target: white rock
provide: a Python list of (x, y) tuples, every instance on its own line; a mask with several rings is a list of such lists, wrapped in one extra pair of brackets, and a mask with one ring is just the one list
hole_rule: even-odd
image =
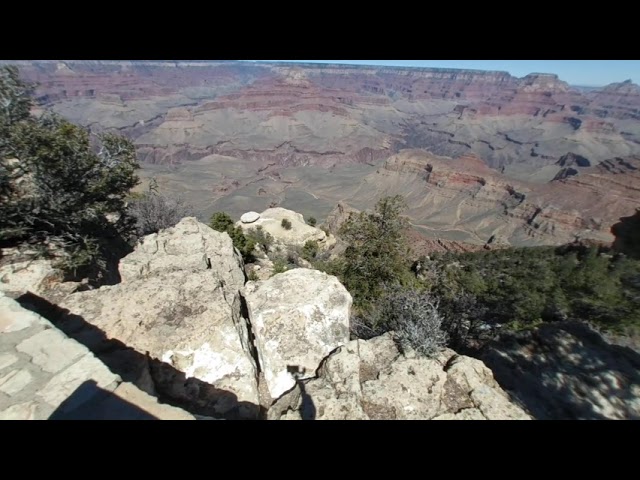
[(407, 358), (398, 351), (390, 333), (367, 341), (355, 340), (340, 348), (325, 360), (317, 378), (307, 381), (302, 392), (299, 384), (295, 389), (282, 396), (268, 411), (269, 419), (295, 418), (294, 413), (299, 412), (299, 418), (328, 419), (531, 419), (520, 407), (510, 402), (509, 398), (496, 382), (490, 371), (481, 361), (463, 356), (454, 357), (455, 352), (446, 349), (435, 359), (417, 357)]
[(47, 260), (34, 260), (8, 264), (0, 268), (0, 290), (5, 291), (23, 292), (30, 291), (36, 293), (41, 290), (45, 281), (56, 277), (56, 273), (52, 266), (51, 262)]
[(123, 284), (139, 278), (177, 271), (184, 272), (200, 272), (209, 270), (210, 275), (224, 281), (225, 291), (232, 293), (244, 285), (243, 263), (241, 257), (234, 249), (231, 238), (226, 232), (218, 232), (190, 217), (185, 217), (176, 226), (145, 237), (133, 252), (120, 261), (119, 270)]
[(303, 367), (305, 371), (301, 378), (313, 377), (321, 361), (331, 351), (349, 341), (349, 317), (352, 300), (351, 296), (337, 278), (319, 271), (299, 268), (276, 275), (262, 282), (248, 284), (245, 293), (247, 305), (261, 365), (271, 397), (275, 399), (294, 386), (295, 380), (287, 370), (288, 366)]
[[(192, 218), (185, 218), (176, 226), (145, 238), (133, 253), (121, 260), (119, 267), (124, 283), (91, 291), (75, 293), (67, 297), (61, 305), (72, 315), (79, 315), (87, 322), (140, 353), (141, 360), (147, 355), (166, 364), (162, 370), (155, 369), (154, 382), (164, 391), (179, 399), (209, 407), (211, 403), (199, 389), (206, 388), (221, 390), (238, 405), (243, 402), (259, 406), (256, 366), (250, 351), (246, 322), (241, 316), (240, 288), (244, 283), (243, 264), (228, 235), (214, 230)], [(228, 409), (236, 408), (229, 399), (216, 408), (216, 414), (226, 415)], [(175, 378), (182, 371), (183, 379)], [(187, 382), (191, 378), (200, 382)]]
[[(315, 241), (319, 243), (320, 248), (327, 248), (335, 243), (335, 239), (332, 235), (328, 237), (324, 231), (320, 229), (306, 224), (302, 215), (294, 211), (278, 207), (276, 208), (270, 208), (261, 213), (258, 219), (250, 224), (246, 224), (241, 221), (236, 223), (246, 233), (260, 226), (273, 237), (275, 242), (284, 246), (297, 246), (302, 247), (308, 241)], [(291, 223), (291, 229), (285, 229), (282, 225), (282, 219), (288, 219)]]
[(260, 218), (260, 214), (256, 212), (252, 211), (246, 213), (241, 216), (240, 221), (244, 224), (248, 224), (252, 223), (256, 221)]

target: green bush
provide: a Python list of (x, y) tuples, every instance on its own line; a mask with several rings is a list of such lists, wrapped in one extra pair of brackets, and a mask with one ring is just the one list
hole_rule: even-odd
[[(478, 326), (483, 325), (490, 328), (502, 326), (511, 329), (531, 328), (543, 322), (573, 319), (592, 323), (602, 329), (615, 331), (640, 328), (640, 262), (596, 247), (570, 245), (561, 247), (514, 248), (456, 255), (446, 254), (424, 264), (431, 277), (436, 279), (429, 288), (441, 301), (441, 310), (447, 319), (465, 313), (469, 323), (474, 325), (470, 337), (478, 337)], [(462, 294), (474, 300), (461, 311), (459, 305)]]
[(317, 221), (316, 218), (312, 217), (309, 217), (307, 221), (307, 224), (311, 226), (316, 226)]
[(261, 225), (257, 225), (254, 229), (251, 229), (247, 234), (248, 239), (261, 247), (265, 252), (269, 251), (274, 242), (273, 237), (269, 233), (265, 231)]
[(306, 244), (302, 247), (301, 257), (310, 262), (314, 260), (319, 251), (319, 247), (317, 241), (310, 240), (304, 243)]
[(281, 225), (284, 229), (289, 230), (293, 227), (292, 226), (291, 222), (287, 219), (282, 219), (281, 224)]
[(341, 271), (339, 276), (345, 286), (353, 296), (356, 308), (367, 309), (374, 300), (380, 296), (385, 286), (398, 283), (406, 285), (412, 282), (414, 278), (410, 271), (406, 256), (407, 248), (404, 233), (408, 226), (408, 221), (401, 214), (406, 207), (404, 199), (400, 196), (382, 198), (377, 204), (373, 213), (362, 212), (351, 216), (341, 227), (339, 234), (348, 245), (345, 252)]
[(210, 220), (209, 226), (213, 229), (222, 232), (227, 232), (233, 227), (234, 223), (233, 219), (225, 212), (215, 212), (212, 216)]
[(211, 217), (209, 225), (212, 229), (222, 232), (226, 232), (230, 237), (234, 246), (240, 253), (245, 263), (250, 263), (254, 261), (254, 249), (257, 241), (250, 236), (245, 234), (241, 227), (235, 227), (233, 220), (226, 212), (216, 212)]
[(21, 81), (16, 67), (0, 68), (0, 182), (0, 242), (5, 246), (27, 244), (57, 257), (64, 271), (76, 277), (88, 275), (99, 279), (106, 275), (108, 261), (115, 260), (113, 253), (117, 250), (126, 253), (126, 243), (135, 232), (135, 223), (127, 211), (126, 204), (128, 191), (140, 182), (135, 172), (138, 167), (134, 146), (129, 140), (114, 134), (91, 135), (87, 129), (70, 123), (57, 115), (47, 114), (37, 118), (30, 115), (33, 87)]
[(280, 273), (282, 273), (288, 270), (289, 270), (289, 264), (286, 258), (284, 258), (279, 256), (273, 259), (273, 273), (274, 275)]
[(259, 278), (257, 274), (254, 270), (251, 270), (248, 275), (248, 281), (258, 281), (259, 279)]

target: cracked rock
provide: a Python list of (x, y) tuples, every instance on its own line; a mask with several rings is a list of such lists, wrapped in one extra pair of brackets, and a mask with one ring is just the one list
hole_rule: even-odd
[(298, 382), (295, 388), (278, 399), (268, 412), (268, 419), (306, 418), (304, 412), (312, 411), (315, 419), (496, 419), (531, 419), (520, 407), (515, 405), (495, 381), (491, 372), (481, 361), (460, 355), (453, 362), (448, 361), (456, 354), (451, 350), (445, 350), (435, 359), (400, 354), (393, 340), (392, 333), (387, 334), (367, 341), (359, 340), (351, 341), (326, 358), (318, 371), (318, 377), (304, 382)]

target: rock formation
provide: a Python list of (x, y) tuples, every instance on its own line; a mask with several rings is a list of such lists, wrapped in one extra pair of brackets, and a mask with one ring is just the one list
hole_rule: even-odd
[(337, 278), (316, 270), (297, 268), (274, 276), (264, 282), (248, 283), (244, 292), (246, 299), (249, 317), (256, 340), (256, 345), (261, 365), (271, 397), (275, 399), (294, 386), (295, 382), (287, 367), (297, 367), (304, 371), (302, 378), (312, 376), (320, 363), (330, 352), (349, 341), (349, 321), (352, 299), (349, 293)]
[[(252, 354), (246, 322), (242, 316), (239, 290), (244, 284), (242, 261), (235, 251), (229, 235), (215, 231), (191, 218), (186, 218), (173, 228), (146, 237), (133, 253), (123, 259), (120, 264), (122, 284), (69, 295), (59, 305), (69, 312), (59, 323), (62, 328), (74, 329), (73, 323), (87, 323), (105, 333), (108, 339), (117, 339), (141, 353), (168, 364), (186, 376), (230, 394), (222, 397), (218, 404), (211, 404), (205, 392), (193, 384), (175, 382), (173, 375), (164, 375), (162, 371), (152, 372), (154, 387), (166, 395), (207, 408), (217, 415), (237, 415), (244, 418), (257, 415), (257, 410), (250, 408), (259, 404), (256, 365)], [(146, 365), (131, 365), (135, 382), (147, 371)], [(100, 351), (101, 343), (93, 346)]]
[(328, 215), (322, 225), (331, 233), (337, 235), (341, 227), (349, 218), (353, 214), (359, 213), (358, 210), (341, 201), (337, 203), (333, 210)]
[[(188, 196), (200, 218), (208, 218), (214, 211), (224, 210), (235, 216), (249, 209), (265, 208), (273, 202), (302, 211), (312, 199), (322, 204), (305, 212), (321, 219), (340, 200), (362, 209), (371, 208), (378, 192), (402, 190), (416, 197), (411, 221), (435, 239), (483, 245), (491, 235), (499, 235), (513, 245), (562, 244), (577, 234), (611, 240), (606, 229), (628, 209), (628, 200), (637, 201), (637, 193), (624, 184), (637, 182), (637, 172), (599, 174), (597, 168), (608, 160), (633, 158), (640, 154), (640, 132), (635, 126), (640, 119), (640, 87), (627, 81), (588, 91), (571, 87), (553, 74), (534, 73), (519, 79), (505, 72), (331, 65), (254, 64), (246, 62), (211, 62), (23, 61), (18, 63), (26, 79), (37, 82), (40, 108), (52, 110), (95, 131), (118, 130), (134, 140), (143, 163), (143, 176), (157, 175), (171, 193)], [(390, 178), (394, 166), (404, 171), (410, 165), (393, 165), (395, 156), (411, 149), (427, 150), (437, 157), (454, 159), (448, 169), (437, 163), (430, 177), (433, 195), (425, 195), (420, 184), (405, 185), (406, 177)], [(584, 200), (573, 206), (574, 198), (602, 199), (593, 208)], [(170, 164), (174, 167), (158, 172), (151, 164)], [(528, 199), (515, 209), (519, 194)], [(379, 169), (384, 181), (370, 174)]]
[(318, 370), (318, 377), (312, 380), (296, 382), (296, 388), (281, 397), (269, 410), (269, 419), (326, 419), (333, 420), (374, 419), (378, 420), (407, 419), (529, 419), (528, 415), (519, 407), (513, 404), (493, 378), (491, 371), (479, 361), (471, 358), (457, 355), (452, 350), (446, 350), (434, 359), (418, 358), (412, 351), (401, 355), (390, 333), (367, 341), (355, 340), (340, 348), (326, 359)]
[[(5, 418), (45, 418), (78, 388), (80, 398), (96, 398), (87, 404), (76, 400), (57, 408), (56, 418), (112, 418), (124, 402), (141, 405), (156, 418), (192, 418), (181, 411), (158, 403), (158, 399), (184, 408), (201, 418), (289, 418), (321, 418), (528, 418), (519, 408), (511, 404), (482, 362), (446, 351), (435, 359), (418, 358), (409, 351), (401, 355), (390, 334), (367, 341), (349, 341), (350, 295), (336, 278), (316, 270), (297, 268), (262, 281), (245, 283), (241, 261), (227, 234), (215, 231), (192, 218), (185, 218), (176, 226), (144, 238), (132, 253), (120, 261), (121, 284), (61, 295), (54, 305), (38, 288), (50, 273), (47, 266), (38, 264), (28, 276), (4, 264), (4, 280), (21, 304), (50, 318), (53, 324), (30, 312), (16, 315), (18, 303), (0, 299), (0, 343), (13, 342), (16, 352), (0, 352), (0, 417)], [(25, 354), (36, 367), (13, 363), (26, 359)], [(45, 382), (43, 391), (28, 386)], [(22, 332), (35, 327), (28, 339)], [(150, 417), (133, 412), (134, 419)], [(84, 381), (96, 383), (81, 388)]]
[(375, 202), (381, 193), (405, 195), (410, 208), (408, 214), (414, 224), (424, 226), (427, 231), (446, 239), (482, 245), (494, 234), (512, 245), (550, 245), (571, 242), (575, 236), (608, 242), (613, 239), (609, 231), (611, 225), (620, 217), (633, 210), (640, 199), (640, 156), (609, 159), (593, 167), (580, 167), (573, 175), (565, 176), (544, 184), (512, 180), (490, 168), (479, 157), (469, 156), (454, 158), (441, 157), (421, 150), (407, 150), (388, 159), (382, 168), (364, 178), (355, 196), (367, 198), (369, 204)]
[(80, 282), (63, 282), (60, 273), (55, 269), (51, 260), (39, 259), (28, 259), (12, 262), (10, 258), (14, 255), (7, 255), (6, 248), (4, 254), (8, 259), (0, 268), (0, 292), (5, 292), (16, 296), (30, 291), (52, 301), (61, 300), (81, 286)]
[(640, 259), (640, 208), (637, 208), (635, 213), (630, 216), (620, 218), (620, 222), (613, 225), (611, 230), (615, 238), (613, 244), (613, 248), (618, 251), (628, 255), (634, 258)]
[(90, 124), (97, 129), (121, 128), (137, 141), (141, 158), (150, 163), (178, 163), (216, 154), (262, 162), (275, 162), (281, 165), (330, 165), (347, 162), (376, 163), (398, 152), (400, 148), (427, 148), (440, 155), (454, 156), (476, 153), (496, 168), (516, 163), (550, 165), (571, 150), (595, 162), (614, 156), (640, 153), (636, 129), (628, 129), (626, 122), (640, 119), (640, 87), (626, 81), (584, 93), (551, 74), (532, 73), (520, 79), (505, 72), (468, 70), (307, 64), (254, 64), (246, 62), (213, 62), (17, 61), (27, 78), (38, 83), (39, 102), (79, 123)]
[[(274, 239), (276, 243), (284, 247), (303, 247), (307, 241), (316, 241), (321, 249), (326, 249), (335, 243), (335, 238), (326, 234), (323, 230), (306, 224), (302, 215), (293, 211), (278, 207), (266, 209), (258, 217), (258, 218), (250, 223), (246, 223), (242, 221), (235, 223), (246, 232), (254, 229), (258, 226), (261, 226), (265, 232), (270, 234)], [(288, 229), (282, 226), (282, 220), (288, 220), (292, 227)]]

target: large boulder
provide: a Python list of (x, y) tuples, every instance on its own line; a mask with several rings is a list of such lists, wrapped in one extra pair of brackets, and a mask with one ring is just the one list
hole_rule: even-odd
[[(306, 224), (302, 215), (296, 212), (278, 207), (276, 208), (270, 208), (262, 212), (256, 220), (251, 223), (236, 222), (236, 225), (242, 228), (244, 232), (248, 232), (259, 226), (273, 237), (276, 243), (286, 247), (302, 247), (308, 241), (316, 241), (323, 250), (335, 243), (335, 238), (331, 235), (328, 236), (323, 230)], [(291, 223), (291, 229), (286, 229), (281, 225), (284, 218)]]
[(538, 419), (640, 419), (640, 354), (630, 348), (610, 344), (598, 333), (583, 324), (572, 322), (560, 322), (545, 325), (535, 330), (504, 334), (486, 348), (482, 358), (486, 365), (491, 368), (497, 381), (516, 398)]
[(224, 291), (234, 292), (244, 285), (243, 263), (241, 257), (234, 248), (229, 234), (218, 232), (203, 224), (193, 217), (185, 217), (174, 227), (145, 237), (135, 250), (120, 261), (119, 270), (123, 283), (156, 275), (175, 271), (184, 272), (199, 272), (208, 269), (210, 274), (224, 281)]
[[(252, 355), (247, 325), (242, 315), (239, 289), (244, 283), (242, 262), (228, 235), (214, 230), (192, 218), (185, 218), (176, 226), (145, 238), (135, 251), (120, 262), (123, 283), (91, 291), (75, 293), (67, 297), (60, 305), (68, 311), (59, 323), (62, 328), (75, 332), (95, 351), (109, 355), (115, 338), (135, 351), (118, 353), (115, 360), (130, 363), (121, 367), (131, 373), (131, 380), (148, 390), (148, 376), (159, 393), (198, 407), (206, 414), (243, 418), (257, 415), (258, 397), (256, 365)], [(144, 362), (149, 360), (153, 368)]]
[(276, 399), (295, 385), (295, 377), (289, 372), (291, 366), (301, 369), (300, 378), (312, 377), (322, 360), (333, 350), (349, 341), (349, 319), (352, 297), (337, 278), (316, 270), (298, 268), (278, 274), (263, 282), (249, 282), (245, 289), (245, 298), (261, 365), (271, 397)]
[(414, 352), (400, 353), (392, 337), (392, 332), (367, 341), (353, 340), (329, 356), (319, 369), (317, 378), (306, 381), (298, 380), (295, 388), (281, 397), (269, 410), (268, 419), (385, 419), (527, 419), (531, 418), (518, 406), (513, 404), (494, 379), (491, 372), (481, 361), (456, 354), (451, 350), (445, 350), (434, 359), (417, 357)]

